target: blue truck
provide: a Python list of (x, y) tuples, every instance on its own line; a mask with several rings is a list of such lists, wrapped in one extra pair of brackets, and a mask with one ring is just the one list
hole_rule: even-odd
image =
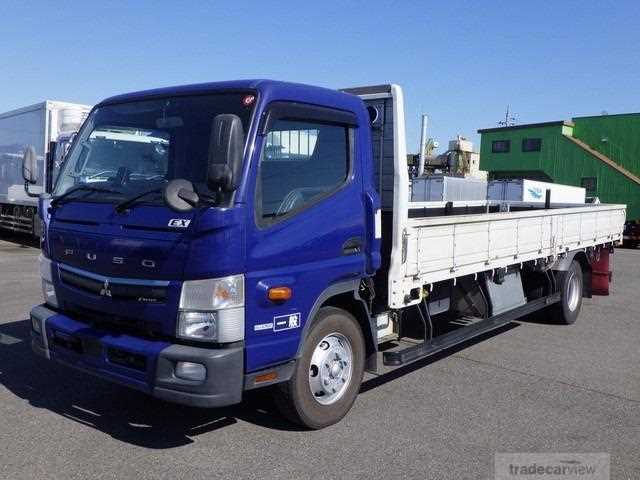
[[(562, 324), (575, 322), (584, 296), (590, 296), (591, 265), (621, 240), (625, 214), (624, 205), (545, 206), (494, 202), (410, 202), (402, 90), (395, 84), (336, 90), (270, 80), (251, 80), (191, 85), (132, 93), (106, 99), (92, 109), (67, 154), (52, 192), (39, 197), (43, 226), (40, 261), (44, 303), (31, 309), (32, 349), (43, 357), (172, 402), (201, 407), (215, 407), (239, 403), (247, 390), (269, 386), (284, 416), (309, 428), (321, 428), (337, 422), (351, 409), (366, 373), (386, 373), (540, 309)], [(38, 181), (33, 150), (25, 149), (22, 172), (27, 190)]]

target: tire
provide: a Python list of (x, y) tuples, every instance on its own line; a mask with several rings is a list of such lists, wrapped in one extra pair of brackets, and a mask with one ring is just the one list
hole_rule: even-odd
[(581, 265), (575, 259), (560, 280), (560, 286), (561, 298), (560, 302), (552, 306), (550, 310), (551, 317), (554, 322), (559, 324), (566, 325), (573, 324), (577, 319), (581, 310), (583, 295), (583, 274)]
[(638, 247), (639, 243), (639, 242), (635, 240), (631, 241), (627, 240), (629, 241), (624, 242), (624, 245), (622, 245), (626, 248), (632, 249), (636, 249)]
[(294, 374), (288, 382), (278, 385), (274, 391), (276, 405), (283, 415), (291, 421), (311, 429), (320, 429), (339, 422), (351, 408), (359, 391), (364, 371), (365, 359), (365, 346), (363, 334), (357, 321), (349, 312), (333, 307), (325, 307), (320, 309), (304, 342), (300, 359), (296, 363)]

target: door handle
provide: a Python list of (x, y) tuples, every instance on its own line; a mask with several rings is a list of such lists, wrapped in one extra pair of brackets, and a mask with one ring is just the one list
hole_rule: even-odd
[(342, 246), (342, 255), (351, 255), (359, 253), (362, 251), (363, 243), (363, 239), (360, 237), (352, 237), (345, 241)]

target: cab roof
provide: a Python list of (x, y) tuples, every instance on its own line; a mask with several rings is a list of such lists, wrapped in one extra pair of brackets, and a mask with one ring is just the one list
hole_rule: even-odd
[(278, 100), (300, 101), (308, 103), (317, 103), (357, 111), (356, 108), (362, 108), (362, 102), (357, 96), (326, 88), (296, 83), (262, 79), (253, 79), (251, 80), (241, 80), (203, 83), (168, 87), (132, 92), (110, 97), (102, 101), (99, 105), (130, 102), (160, 97), (191, 95), (199, 95), (224, 92), (255, 90), (267, 101)]

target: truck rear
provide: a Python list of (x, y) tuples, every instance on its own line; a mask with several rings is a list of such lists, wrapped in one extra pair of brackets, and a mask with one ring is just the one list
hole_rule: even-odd
[[(33, 349), (44, 357), (172, 402), (212, 408), (240, 402), (246, 390), (270, 386), (284, 415), (309, 428), (321, 428), (341, 420), (354, 403), (365, 371), (383, 373), (543, 307), (564, 324), (576, 321), (583, 295), (589, 295), (590, 261), (606, 254), (621, 237), (625, 206), (585, 206), (569, 210), (522, 205), (519, 211), (503, 211), (501, 204), (409, 203), (402, 90), (391, 85), (339, 91), (289, 83), (260, 80), (195, 85), (139, 92), (106, 99), (93, 109), (70, 149), (52, 194), (39, 198), (45, 227), (40, 265), (45, 303), (32, 309)], [(539, 246), (518, 232), (539, 232)], [(473, 247), (483, 237), (485, 252)]]

